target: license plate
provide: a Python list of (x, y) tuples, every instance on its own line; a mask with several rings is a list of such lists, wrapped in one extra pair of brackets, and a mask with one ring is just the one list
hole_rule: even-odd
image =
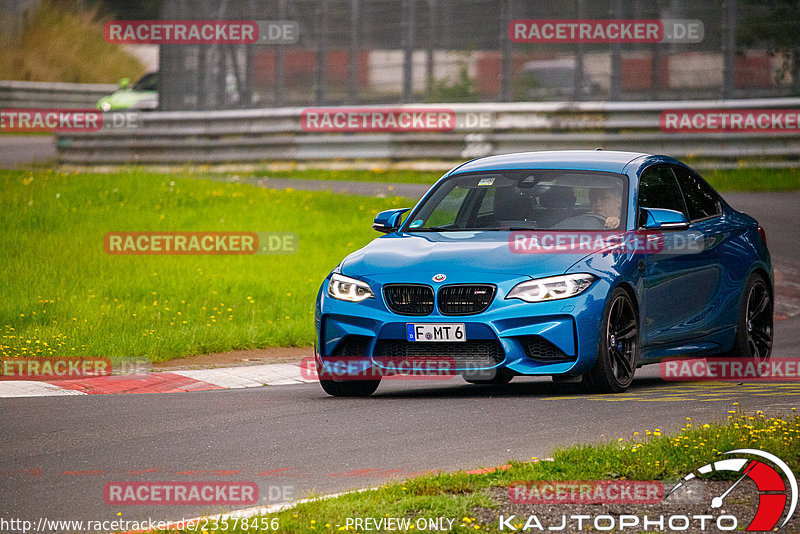
[(407, 323), (407, 341), (414, 341), (427, 342), (448, 341), (462, 342), (466, 341), (465, 328), (464, 323)]

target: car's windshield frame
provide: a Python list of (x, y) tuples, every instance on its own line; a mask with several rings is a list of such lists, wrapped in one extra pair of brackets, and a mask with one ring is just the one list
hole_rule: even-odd
[[(512, 179), (523, 180), (523, 175), (527, 178), (539, 172), (544, 177), (537, 180), (529, 187), (534, 187), (544, 182), (546, 177), (559, 173), (570, 174), (601, 175), (619, 179), (622, 186), (621, 191), (620, 221), (617, 230), (623, 230), (626, 225), (629, 208), (630, 177), (623, 173), (619, 172), (565, 168), (535, 168), (487, 170), (467, 172), (453, 174), (439, 181), (408, 214), (397, 231), (409, 233), (440, 232), (497, 231), (549, 230), (552, 228), (520, 226), (487, 227), (465, 228), (436, 226), (410, 227), (411, 223), (419, 218), (418, 216), (430, 202), (435, 200), (443, 187), (449, 186), (454, 180), (465, 179), (473, 179), (477, 177), (503, 175)], [(580, 230), (582, 229), (564, 229), (564, 231)], [(442, 202), (440, 197), (437, 201), (437, 206)], [(447, 194), (453, 191), (451, 187)], [(464, 208), (460, 206), (459, 211)]]

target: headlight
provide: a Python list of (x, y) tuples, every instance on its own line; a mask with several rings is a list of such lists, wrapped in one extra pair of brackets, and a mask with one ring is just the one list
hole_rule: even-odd
[(333, 274), (328, 285), (328, 295), (336, 299), (354, 302), (360, 302), (369, 298), (374, 298), (374, 294), (370, 287), (367, 283), (345, 276), (338, 274)]
[(505, 299), (511, 299), (515, 298), (528, 302), (535, 302), (548, 301), (568, 298), (579, 294), (586, 290), (592, 283), (595, 277), (589, 274), (570, 274), (559, 276), (537, 279), (520, 283), (513, 288)]

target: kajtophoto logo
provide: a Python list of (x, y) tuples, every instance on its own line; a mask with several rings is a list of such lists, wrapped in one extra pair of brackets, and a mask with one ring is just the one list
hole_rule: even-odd
[(696, 501), (698, 495), (708, 495), (704, 490), (698, 494), (697, 483), (705, 488), (715, 475), (734, 475), (737, 479), (729, 485), (714, 480), (712, 488), (726, 487), (717, 490), (708, 505), (718, 514), (654, 513), (630, 513), (608, 512), (597, 514), (563, 514), (558, 525), (544, 525), (537, 514), (528, 515), (523, 525), (515, 515), (499, 514), (497, 527), (501, 531), (562, 531), (569, 525), (573, 531), (602, 531), (669, 532), (682, 531), (697, 532), (742, 530), (739, 517), (732, 514), (729, 507), (736, 502), (742, 504), (741, 496), (729, 497), (747, 478), (755, 486), (758, 496), (755, 513), (744, 531), (777, 531), (786, 525), (795, 513), (798, 502), (798, 487), (797, 478), (786, 463), (775, 455), (756, 449), (734, 449), (721, 454), (727, 457), (702, 466), (683, 477), (671, 490), (664, 495), (659, 483), (642, 481), (544, 481), (515, 483), (510, 486), (508, 495), (511, 502), (531, 504), (642, 504), (662, 502), (668, 506), (686, 499), (697, 504), (707, 503), (705, 496)]
[[(691, 480), (717, 473), (733, 472), (742, 474), (727, 490), (712, 499), (710, 508), (717, 509), (721, 508), (729, 494), (742, 482), (747, 478), (755, 484), (759, 492), (758, 508), (754, 517), (745, 531), (770, 531), (775, 529), (784, 513), (788, 500), (789, 506), (783, 521), (777, 528), (782, 528), (791, 518), (796, 510), (798, 499), (798, 485), (796, 477), (787, 464), (775, 455), (756, 449), (737, 449), (723, 453), (725, 455), (736, 455), (736, 457), (719, 460), (701, 467), (684, 477), (667, 493), (665, 500)], [(748, 459), (745, 455), (757, 456), (767, 460), (777, 468), (762, 461)]]

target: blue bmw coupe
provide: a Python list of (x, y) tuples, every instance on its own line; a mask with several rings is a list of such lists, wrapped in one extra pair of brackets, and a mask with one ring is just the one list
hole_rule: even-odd
[(322, 283), (315, 306), (316, 364), (323, 389), (332, 396), (368, 396), (376, 390), (383, 376), (444, 368), (475, 384), (505, 384), (517, 375), (550, 375), (555, 381), (580, 382), (592, 392), (622, 392), (631, 385), (637, 367), (676, 356), (735, 356), (768, 361), (773, 332), (773, 273), (764, 231), (752, 217), (732, 209), (695, 171), (671, 157), (597, 150), (518, 153), (477, 159), (455, 167), (434, 184), (414, 208), (379, 212), (372, 228), (386, 234), (345, 258)]

